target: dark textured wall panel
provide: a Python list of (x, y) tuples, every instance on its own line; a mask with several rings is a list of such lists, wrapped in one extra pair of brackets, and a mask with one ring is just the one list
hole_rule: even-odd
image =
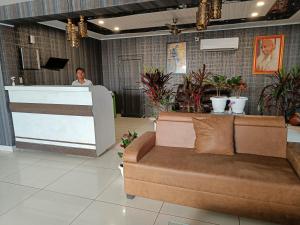
[(5, 93), (3, 79), (2, 80), (2, 75), (1, 64), (0, 66), (0, 145), (5, 145), (10, 146), (14, 145), (14, 134), (12, 126), (11, 114), (9, 112), (8, 108), (7, 97)]
[[(66, 39), (64, 31), (36, 24), (24, 25), (13, 28), (0, 26), (1, 46), (1, 51), (0, 55), (3, 68), (4, 83), (7, 85), (11, 83), (10, 78), (12, 76), (22, 75), (24, 78), (25, 84), (38, 85), (70, 85), (75, 78), (75, 69), (78, 67), (84, 67), (86, 70), (86, 76), (95, 84), (102, 84), (102, 78), (101, 46), (101, 42), (92, 38), (82, 39), (79, 48), (71, 48)], [(35, 48), (39, 50), (41, 65), (45, 65), (49, 58), (50, 57), (67, 58), (69, 61), (63, 70), (55, 71), (46, 69), (36, 70), (21, 70), (20, 47)], [(29, 44), (29, 35), (35, 36), (35, 44)]]
[[(130, 55), (142, 55), (145, 67), (157, 67), (166, 70), (166, 47), (167, 43), (185, 41), (187, 42), (187, 71), (196, 70), (204, 64), (206, 64), (209, 71), (218, 74), (224, 74), (228, 76), (238, 75), (242, 75), (249, 87), (244, 95), (248, 96), (249, 100), (245, 111), (250, 114), (257, 114), (257, 103), (259, 94), (262, 89), (269, 81), (270, 76), (264, 75), (252, 75), (253, 45), (255, 36), (264, 35), (285, 34), (285, 44), (283, 65), (288, 69), (297, 64), (300, 65), (300, 25), (291, 25), (289, 26), (266, 27), (221, 31), (217, 31), (197, 33), (184, 34), (177, 36), (157, 36), (137, 38), (110, 40), (102, 41), (103, 69), (103, 79), (104, 85), (110, 89), (119, 93), (118, 65), (118, 57)], [(235, 51), (204, 52), (200, 50), (200, 42), (195, 42), (195, 37), (206, 38), (240, 37), (240, 42), (239, 49)], [(182, 81), (182, 75), (173, 74), (172, 85), (176, 85)], [(146, 103), (146, 114), (150, 115), (151, 111)]]
[[(11, 115), (8, 108), (7, 100), (7, 96), (5, 96), (4, 85), (11, 85), (11, 76), (23, 76), (26, 84), (37, 85), (70, 85), (75, 78), (75, 71), (76, 67), (85, 67), (87, 78), (92, 80), (93, 84), (102, 84), (101, 43), (99, 40), (89, 38), (82, 40), (79, 49), (72, 49), (67, 42), (64, 31), (59, 30), (36, 24), (31, 25), (24, 25), (13, 28), (10, 27), (0, 26), (0, 63), (2, 70), (2, 74), (0, 71), (0, 145), (13, 145), (14, 143)], [(44, 65), (50, 56), (55, 57), (68, 58), (69, 61), (65, 68), (59, 71), (53, 71), (45, 69), (37, 70), (21, 70), (20, 47), (38, 48), (40, 52), (41, 64)], [(29, 35), (34, 35), (36, 40), (34, 45), (29, 44)]]

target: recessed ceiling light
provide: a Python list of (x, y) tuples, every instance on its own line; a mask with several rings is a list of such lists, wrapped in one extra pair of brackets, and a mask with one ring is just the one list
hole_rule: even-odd
[(252, 14), (251, 12), (251, 17), (257, 17), (258, 15), (258, 13), (257, 12), (253, 12)]
[(263, 1), (258, 1), (256, 4), (257, 7), (261, 7), (265, 5), (265, 2)]
[(98, 23), (102, 25), (104, 24), (104, 21), (103, 20), (99, 20)]
[(114, 26), (114, 31), (119, 31), (120, 29), (120, 28), (116, 26), (115, 28)]

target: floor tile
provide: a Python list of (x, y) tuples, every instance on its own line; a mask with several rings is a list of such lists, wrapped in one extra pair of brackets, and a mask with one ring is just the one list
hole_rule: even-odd
[(160, 209), (162, 205), (162, 202), (144, 198), (136, 196), (134, 199), (130, 200), (127, 199), (124, 190), (124, 184), (123, 177), (119, 176), (112, 184), (108, 186), (105, 190), (97, 199), (98, 200), (112, 203), (119, 204), (125, 206), (129, 206), (135, 208), (143, 209), (152, 211), (159, 212)]
[(71, 225), (153, 225), (157, 214), (153, 212), (121, 206), (107, 203), (99, 202), (96, 201), (89, 206)]
[(14, 173), (18, 173), (20, 171), (24, 168), (29, 166), (28, 164), (20, 163), (16, 161), (8, 160), (0, 160), (0, 180), (2, 180), (7, 176)]
[(177, 217), (168, 215), (160, 214), (159, 213), (158, 219), (157, 217), (155, 225), (212, 225), (214, 224), (195, 220), (193, 220), (185, 218)]
[(41, 159), (38, 157), (36, 157), (32, 155), (23, 154), (23, 153), (21, 154), (14, 152), (6, 155), (1, 155), (0, 158), (0, 163), (4, 162), (19, 163), (31, 165), (32, 164), (39, 161)]
[(33, 164), (36, 166), (41, 166), (53, 168), (57, 168), (66, 170), (70, 170), (78, 166), (83, 162), (79, 161), (61, 161), (45, 159), (41, 159), (41, 160)]
[(31, 195), (39, 190), (34, 188), (23, 186), (12, 184), (0, 182), (0, 215), (4, 213), (8, 210), (15, 206), (27, 198)]
[(280, 225), (278, 224), (277, 224), (269, 222), (256, 220), (248, 218), (240, 217), (240, 225)]
[(143, 134), (144, 132), (149, 131), (153, 131), (154, 128), (153, 121), (148, 118), (137, 118), (125, 117), (121, 117), (119, 114), (115, 120), (116, 134), (116, 141), (119, 142), (120, 142), (121, 138), (124, 134), (128, 132), (128, 130), (137, 132), (139, 136)]
[(67, 225), (71, 223), (92, 201), (86, 199), (70, 196), (55, 193), (46, 191), (40, 191), (4, 215), (0, 219), (0, 225)]
[(3, 180), (11, 183), (24, 185), (37, 188), (43, 188), (51, 183), (61, 176), (67, 171), (63, 169), (54, 168), (43, 166), (37, 166), (33, 165), (24, 168), (17, 172), (9, 175), (6, 177), (1, 180)]
[(106, 152), (98, 158), (91, 158), (87, 160), (82, 164), (84, 165), (89, 166), (102, 167), (100, 168), (118, 169), (118, 167), (122, 161), (118, 155), (118, 151), (124, 151), (120, 148), (116, 148), (116, 147)]
[(239, 221), (237, 216), (233, 216), (228, 214), (218, 213), (216, 212), (199, 209), (188, 207), (173, 204), (169, 203), (164, 203), (164, 204), (161, 210), (161, 213), (171, 215), (187, 218), (201, 221), (206, 222), (208, 222), (223, 225), (239, 225)]
[(55, 182), (47, 187), (46, 189), (62, 193), (74, 195), (91, 199), (95, 199), (118, 175), (118, 171), (114, 170), (94, 167), (80, 166), (67, 173)]
[(40, 155), (41, 159), (51, 160), (63, 162), (77, 162), (79, 163), (84, 161), (88, 159), (89, 157), (73, 155), (65, 154), (61, 153), (49, 152), (44, 152), (44, 153)]

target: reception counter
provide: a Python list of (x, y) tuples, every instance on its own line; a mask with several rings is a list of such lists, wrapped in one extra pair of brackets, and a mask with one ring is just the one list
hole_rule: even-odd
[(99, 156), (115, 143), (115, 128), (113, 108), (113, 102), (111, 92), (102, 86), (81, 87), (63, 86), (6, 86), (5, 88), (8, 92), (16, 140), (16, 147), (24, 149), (32, 149), (63, 152), (69, 154), (75, 154), (91, 156)]

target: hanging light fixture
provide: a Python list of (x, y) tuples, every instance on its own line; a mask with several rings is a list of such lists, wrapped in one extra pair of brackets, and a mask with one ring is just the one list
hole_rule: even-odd
[(208, 1), (209, 0), (200, 0), (198, 8), (198, 11), (196, 17), (196, 26), (197, 30), (202, 30), (207, 29), (208, 21), (209, 23), (210, 11), (210, 5)]
[(80, 47), (79, 46), (79, 37), (77, 29), (76, 31), (76, 27), (73, 23), (72, 25), (71, 34), (71, 47), (76, 48)]
[(72, 27), (72, 21), (69, 17), (68, 20), (66, 21), (68, 21), (66, 26), (66, 30), (67, 40), (70, 41), (71, 41), (71, 37)]
[(87, 24), (84, 19), (84, 16), (80, 15), (80, 21), (78, 23), (78, 32), (80, 37), (83, 38), (88, 37)]
[(221, 18), (222, 10), (222, 0), (211, 0), (211, 9), (210, 18), (213, 19), (219, 19)]

